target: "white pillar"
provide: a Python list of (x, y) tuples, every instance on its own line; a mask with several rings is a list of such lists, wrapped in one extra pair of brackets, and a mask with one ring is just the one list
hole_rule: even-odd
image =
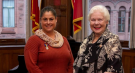
[(2, 23), (3, 25), (2, 20), (2, 0), (0, 0), (0, 34), (1, 36), (2, 27)]
[(26, 26), (25, 24), (26, 28), (26, 40), (24, 41), (28, 42), (27, 41), (32, 34), (32, 21), (30, 19), (30, 12), (31, 8), (30, 5), (31, 7), (30, 3), (31, 5), (30, 0), (25, 0), (26, 2), (26, 9), (25, 7), (26, 11), (25, 9), (26, 13), (25, 11), (26, 15), (25, 13), (26, 17), (26, 24), (25, 22)]
[(129, 11), (126, 11), (126, 15), (125, 22), (125, 34), (126, 32), (125, 36), (125, 40), (129, 41), (128, 40), (128, 23), (129, 15)]
[(91, 0), (86, 0), (85, 3), (85, 7), (84, 18), (84, 22), (85, 26), (84, 24), (84, 29), (85, 33), (84, 31), (85, 35), (84, 37), (86, 37), (90, 35), (92, 31), (90, 27), (90, 23), (88, 17), (88, 16), (90, 9)]
[[(112, 31), (112, 33), (117, 34), (118, 30), (118, 11), (115, 10), (112, 12), (113, 14), (112, 18), (113, 16), (112, 21), (113, 19), (111, 27)], [(114, 28), (115, 28), (115, 29), (114, 30)]]

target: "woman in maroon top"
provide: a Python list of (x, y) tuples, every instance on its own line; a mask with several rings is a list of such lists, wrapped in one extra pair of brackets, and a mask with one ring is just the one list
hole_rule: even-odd
[(53, 29), (56, 27), (57, 19), (56, 11), (51, 7), (46, 7), (42, 9), (40, 15), (40, 21), (42, 28), (42, 29), (37, 30), (35, 33), (35, 35), (31, 36), (27, 42), (26, 46), (25, 47), (24, 54), (25, 58), (26, 66), (29, 72), (30, 73), (73, 73), (73, 63), (74, 61), (72, 53), (68, 42), (66, 38), (61, 35), (60, 33)]

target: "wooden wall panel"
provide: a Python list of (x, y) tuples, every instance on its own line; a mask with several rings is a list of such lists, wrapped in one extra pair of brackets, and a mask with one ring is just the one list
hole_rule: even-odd
[[(1, 65), (3, 64), (2, 59), (2, 54), (0, 52), (0, 65)], [(0, 67), (0, 69), (1, 67), (0, 72), (2, 72), (2, 66)]]
[(2, 68), (3, 72), (1, 73), (6, 73), (7, 70), (8, 72), (9, 67), (10, 63), (9, 65), (10, 61), (9, 63), (10, 58), (9, 60), (9, 54), (5, 53), (2, 55), (2, 61), (3, 59), (2, 64), (3, 62), (1, 70)]
[(66, 0), (61, 0), (61, 5), (66, 5), (67, 7), (68, 1)]
[(11, 59), (12, 63), (10, 65), (12, 66), (10, 68), (14, 67), (19, 64), (17, 63), (19, 62), (15, 62), (18, 61), (18, 55), (20, 55), (20, 53), (13, 53), (11, 57), (14, 59)]
[(122, 61), (124, 69), (124, 73), (132, 73), (132, 69), (135, 68), (135, 50), (123, 50), (122, 59)]
[(131, 63), (131, 59), (130, 56), (125, 56), (125, 60), (124, 58), (125, 62), (124, 64), (123, 62), (124, 66), (124, 72), (126, 73), (130, 72), (130, 64), (128, 63)]
[(9, 70), (13, 68), (19, 64), (18, 61), (18, 55), (23, 55), (24, 51), (24, 47), (2, 47), (4, 48), (0, 47), (0, 73), (8, 73), (8, 69)]
[[(67, 30), (66, 31), (66, 26), (68, 26), (63, 24), (66, 24), (66, 18), (65, 17), (61, 17), (61, 21), (64, 21), (60, 23), (62, 24), (60, 26), (62, 27), (56, 29), (60, 29), (61, 33), (61, 34), (65, 34)], [(64, 29), (65, 29), (65, 30), (64, 31)]]

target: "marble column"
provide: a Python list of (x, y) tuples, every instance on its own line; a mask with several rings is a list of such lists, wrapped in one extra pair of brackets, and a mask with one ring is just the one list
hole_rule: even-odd
[[(117, 34), (118, 30), (118, 11), (117, 10), (113, 10), (112, 14), (113, 12), (112, 17), (111, 21), (112, 20), (111, 30), (112, 28), (112, 33)], [(114, 30), (114, 28), (115, 28), (115, 29)]]
[(126, 35), (125, 33), (125, 38), (128, 42), (129, 39), (128, 30), (128, 24), (129, 20), (128, 22), (129, 16), (129, 11), (126, 11), (126, 15), (125, 24), (125, 31)]
[(1, 36), (2, 26), (2, 16), (3, 18), (2, 13), (2, 0), (0, 0), (0, 34)]

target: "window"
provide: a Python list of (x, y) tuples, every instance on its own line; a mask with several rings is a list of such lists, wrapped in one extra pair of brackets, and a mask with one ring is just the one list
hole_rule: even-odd
[(14, 18), (15, 20), (14, 13), (14, 0), (3, 0), (3, 27), (14, 27), (15, 25), (15, 21)]
[(121, 8), (120, 6), (118, 17), (118, 32), (125, 32), (125, 22), (126, 12), (126, 8), (122, 6)]
[(131, 13), (131, 8), (130, 6), (129, 13), (128, 24), (128, 32), (130, 32), (130, 25)]
[[(26, 37), (26, 25), (27, 23), (29, 24), (29, 21), (27, 20), (25, 19), (28, 18), (26, 19), (30, 18), (28, 17), (29, 9), (28, 11), (26, 10), (30, 7), (29, 5), (29, 1), (27, 0), (0, 0), (1, 5), (0, 6), (1, 12), (0, 16), (1, 14), (0, 20), (0, 24), (1, 22), (0, 27), (0, 39), (25, 39)], [(28, 1), (28, 3), (25, 2)], [(28, 21), (28, 22), (27, 22), (25, 21)], [(28, 28), (29, 26), (28, 24)]]
[[(110, 6), (106, 6), (106, 8), (107, 8), (110, 15), (111, 18), (111, 10)], [(109, 20), (109, 24), (110, 26), (110, 22)], [(111, 19), (110, 18), (110, 20), (111, 20)]]

